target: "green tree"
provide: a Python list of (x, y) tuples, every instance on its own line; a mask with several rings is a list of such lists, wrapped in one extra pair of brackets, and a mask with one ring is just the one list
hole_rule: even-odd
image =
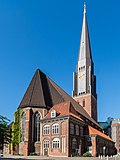
[(10, 123), (10, 120), (9, 119), (5, 117), (0, 115), (0, 149), (3, 149), (3, 144), (8, 143), (11, 141), (11, 131), (8, 124)]
[(22, 109), (18, 108), (16, 112), (14, 114), (14, 123), (12, 123), (12, 139), (11, 146), (11, 150), (14, 150), (14, 146), (18, 145), (20, 143), (21, 135), (21, 119), (23, 111)]

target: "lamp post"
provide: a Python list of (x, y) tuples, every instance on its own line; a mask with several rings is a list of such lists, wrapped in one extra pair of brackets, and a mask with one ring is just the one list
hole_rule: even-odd
[(103, 154), (105, 157), (105, 152), (106, 146), (104, 146), (103, 149)]

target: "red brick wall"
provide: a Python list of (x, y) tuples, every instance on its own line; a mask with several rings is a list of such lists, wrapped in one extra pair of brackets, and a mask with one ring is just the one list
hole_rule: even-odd
[[(45, 140), (45, 139), (50, 141), (50, 147), (48, 151), (48, 154), (51, 156), (68, 156), (69, 152), (68, 154), (68, 144), (67, 146), (68, 142), (68, 127), (69, 129), (68, 123), (68, 119), (64, 120), (60, 120), (52, 122), (47, 122), (43, 124), (42, 128), (45, 126), (43, 125), (49, 124), (50, 126), (50, 134), (48, 135), (43, 135), (42, 133), (41, 137), (42, 151), (42, 155), (44, 155), (43, 141)], [(58, 149), (53, 149), (52, 146), (52, 140), (55, 138), (59, 138), (60, 140), (60, 148)], [(52, 125), (56, 123), (59, 124), (60, 130), (59, 129), (59, 134), (52, 134)], [(66, 140), (65, 153), (62, 153), (62, 137), (65, 137)]]
[(32, 136), (33, 130), (33, 117), (36, 112), (39, 112), (41, 116), (41, 119), (43, 119), (43, 118), (47, 113), (48, 111), (46, 109), (40, 108), (31, 108), (27, 107), (29, 108), (24, 108), (23, 110), (26, 114), (26, 122), (25, 131), (24, 142), (21, 142), (19, 145), (19, 154), (24, 154), (26, 156), (30, 154), (30, 152), (35, 152), (39, 154), (41, 154), (40, 147), (40, 143), (33, 142)]
[(83, 95), (75, 97), (74, 98), (82, 107), (83, 105), (83, 100), (85, 100), (85, 107), (84, 108), (89, 115), (94, 119), (97, 121), (97, 102), (95, 98), (90, 94), (87, 94)]

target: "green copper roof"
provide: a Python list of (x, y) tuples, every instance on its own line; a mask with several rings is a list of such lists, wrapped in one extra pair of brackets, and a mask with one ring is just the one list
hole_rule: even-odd
[(109, 125), (107, 122), (99, 122), (99, 125), (104, 129), (105, 129), (110, 126)]

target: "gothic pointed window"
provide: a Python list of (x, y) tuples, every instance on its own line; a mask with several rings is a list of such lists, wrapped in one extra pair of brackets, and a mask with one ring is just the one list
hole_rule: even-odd
[(36, 112), (35, 116), (34, 119), (35, 117), (34, 122), (35, 126), (34, 127), (35, 131), (34, 129), (35, 133), (35, 135), (34, 139), (35, 137), (35, 142), (39, 142), (40, 140), (40, 114), (37, 112)]
[(21, 142), (24, 142), (25, 129), (25, 127), (26, 115), (24, 111), (22, 115), (21, 126)]

